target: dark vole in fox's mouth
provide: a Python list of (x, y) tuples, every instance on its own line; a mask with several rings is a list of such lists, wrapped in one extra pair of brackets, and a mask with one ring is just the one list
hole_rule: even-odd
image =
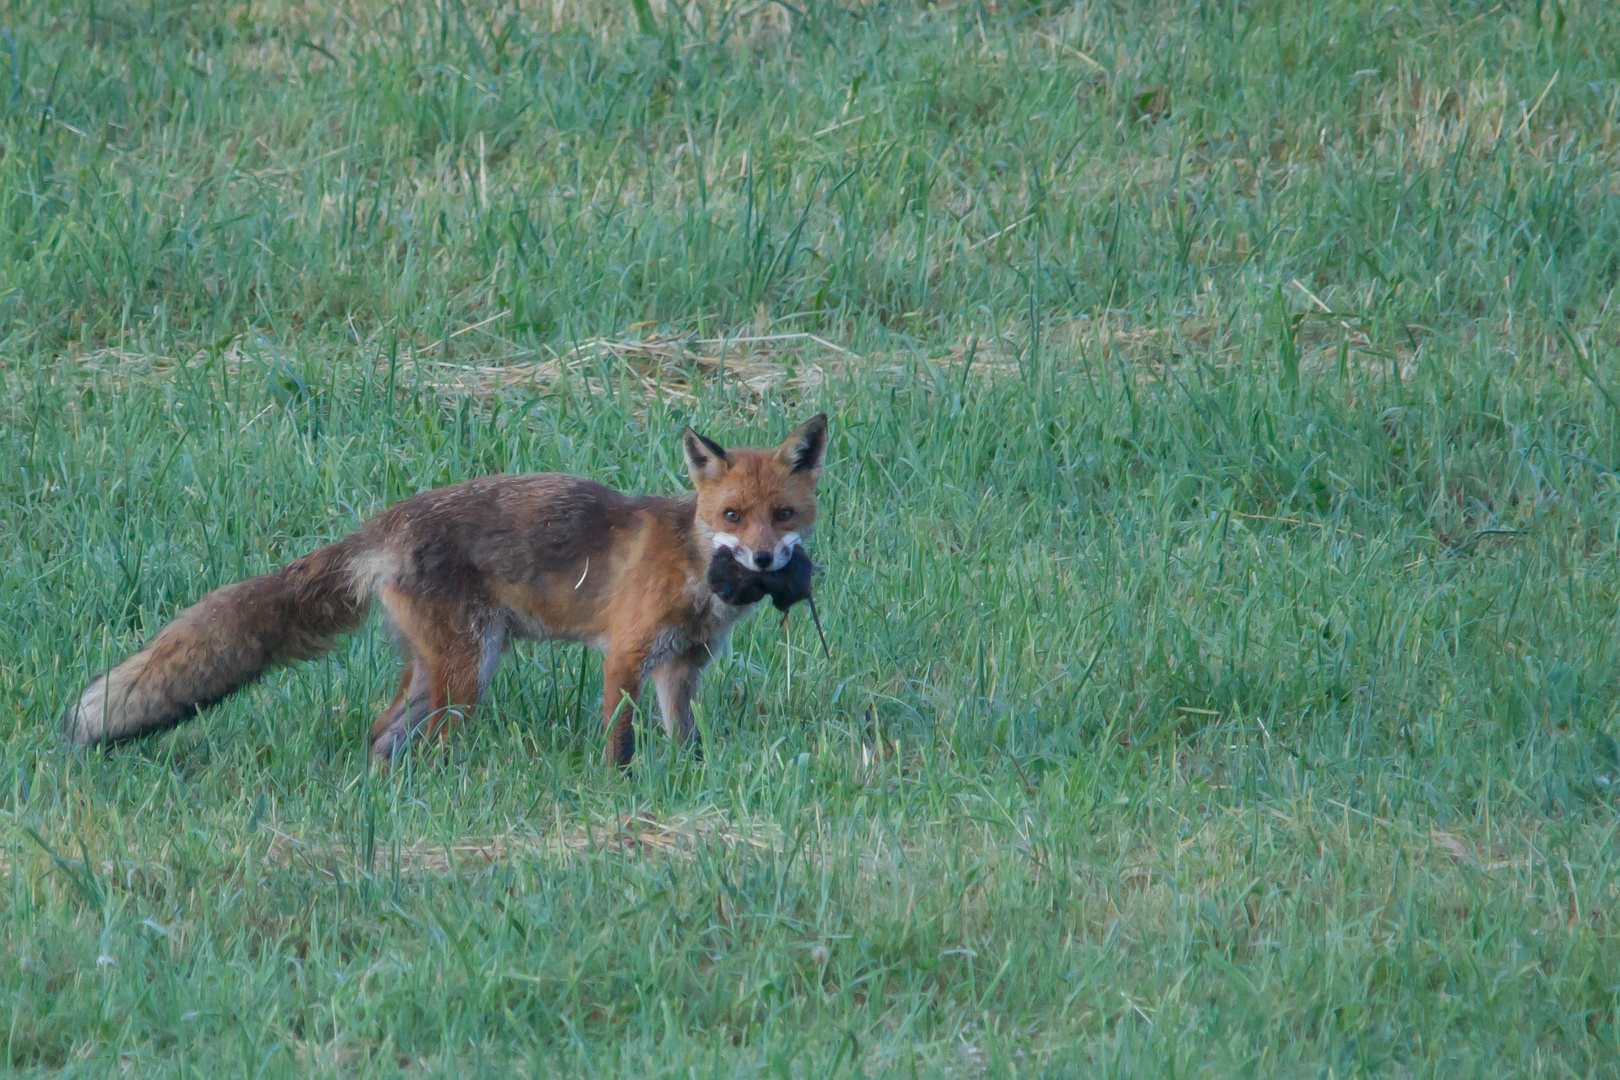
[(824, 652), (829, 655), (812, 594), (811, 580), (816, 568), (802, 546), (797, 546), (786, 565), (776, 570), (763, 571), (747, 568), (737, 559), (732, 548), (717, 548), (711, 561), (707, 576), (708, 587), (725, 603), (737, 606), (753, 604), (768, 596), (776, 609), (786, 615), (790, 608), (801, 600), (809, 602), (813, 620), (822, 641)]

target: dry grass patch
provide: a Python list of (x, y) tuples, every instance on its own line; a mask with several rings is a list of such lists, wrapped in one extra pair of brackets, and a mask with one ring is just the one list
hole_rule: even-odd
[(414, 356), (407, 362), (411, 377), (443, 396), (480, 398), (552, 387), (565, 383), (599, 394), (627, 381), (650, 399), (689, 404), (698, 401), (699, 383), (742, 390), (754, 407), (774, 393), (789, 391), (808, 394), (818, 391), (831, 375), (864, 358), (811, 333), (789, 333), (706, 339), (685, 335), (653, 336), (641, 339), (597, 338), (542, 359), (495, 363), (457, 363)]
[(740, 406), (749, 413), (785, 396), (809, 398), (824, 394), (839, 380), (853, 374), (891, 386), (946, 377), (954, 381), (997, 378), (1018, 373), (1021, 340), (1013, 333), (971, 338), (936, 356), (863, 356), (813, 333), (784, 333), (705, 338), (684, 335), (594, 339), (542, 359), (473, 363), (430, 360), (418, 354), (403, 363), (402, 382), (409, 380), (444, 397), (486, 399), (569, 387), (596, 395), (627, 386), (647, 400), (683, 406), (697, 404), (701, 392), (740, 390)]
[(644, 810), (588, 825), (559, 826), (544, 835), (530, 827), (516, 826), (500, 834), (444, 842), (423, 838), (404, 845), (378, 842), (369, 854), (362, 846), (343, 842), (306, 840), (277, 831), (265, 853), (265, 862), (276, 869), (311, 869), (333, 880), (375, 874), (401, 875), (447, 875), (519, 859), (566, 860), (582, 854), (599, 853), (629, 857), (690, 856), (701, 846), (715, 845), (728, 850), (740, 847), (771, 851), (780, 845), (780, 827), (770, 822), (739, 824), (718, 808), (709, 806), (687, 814), (661, 819)]

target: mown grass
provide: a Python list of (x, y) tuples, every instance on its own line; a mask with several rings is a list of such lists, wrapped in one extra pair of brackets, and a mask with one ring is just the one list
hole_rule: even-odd
[[(0, 1059), (11, 1071), (82, 1075), (1615, 1075), (1620, 1043), (1615, 688), (1620, 442), (1615, 288), (1620, 276), (1620, 12), (1601, 2), (768, 6), (58, 3), (23, 0), (0, 9), (0, 607), (0, 857), (4, 870)], [(567, 469), (635, 490), (681, 487), (675, 436), (689, 418), (722, 441), (770, 440), (817, 407), (834, 417), (818, 555), (830, 662), (800, 619), (747, 626), (705, 683), (703, 762), (657, 741), (630, 782), (597, 765), (597, 661), (560, 646), (519, 650), (452, 756), (368, 769), (364, 734), (394, 672), (375, 627), (326, 660), (277, 675), (168, 736), (81, 758), (56, 743), (53, 720), (85, 681), (210, 587), (281, 564), (406, 494), (494, 470)]]

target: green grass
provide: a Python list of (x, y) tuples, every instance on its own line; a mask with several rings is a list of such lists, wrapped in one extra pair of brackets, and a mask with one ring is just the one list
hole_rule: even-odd
[[(1620, 538), (1620, 9), (1602, 2), (1103, 3), (725, 7), (553, 4), (15, 2), (0, 9), (0, 1067), (26, 1074), (177, 1076), (1620, 1076), (1620, 744), (1616, 740)], [(802, 617), (749, 624), (705, 682), (703, 762), (656, 741), (629, 782), (598, 765), (599, 663), (569, 647), (520, 648), (451, 755), (368, 769), (365, 731), (395, 676), (389, 645), (375, 627), (164, 736), (105, 755), (66, 753), (53, 721), (86, 681), (211, 587), (280, 565), (406, 494), (492, 471), (572, 470), (633, 490), (678, 490), (682, 423), (729, 442), (772, 440), (819, 407), (834, 425), (817, 555), (830, 662)], [(635, 812), (677, 841), (626, 855), (613, 822)]]

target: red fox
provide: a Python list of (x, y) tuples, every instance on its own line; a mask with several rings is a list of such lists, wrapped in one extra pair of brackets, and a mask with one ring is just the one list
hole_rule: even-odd
[(694, 737), (692, 706), (702, 671), (739, 621), (758, 606), (726, 604), (706, 583), (711, 561), (728, 549), (744, 567), (771, 572), (785, 567), (814, 527), (828, 435), (824, 413), (803, 423), (776, 449), (724, 448), (687, 427), (681, 443), (694, 491), (683, 497), (627, 496), (586, 479), (557, 474), (486, 477), (416, 495), (378, 514), (347, 539), (314, 551), (277, 572), (221, 587), (181, 613), (133, 656), (92, 682), (62, 720), (74, 745), (112, 744), (171, 727), (254, 681), (273, 666), (326, 653), (338, 635), (361, 624), (374, 597), (380, 602), (400, 644), (404, 668), (398, 691), (370, 730), (372, 759), (389, 761), (401, 753), (418, 730), (440, 741), (478, 704), (513, 638), (583, 642), (605, 652), (603, 711), (606, 762), (627, 768), (634, 754), (634, 716), (645, 679), (652, 676), (667, 733), (683, 742)]

